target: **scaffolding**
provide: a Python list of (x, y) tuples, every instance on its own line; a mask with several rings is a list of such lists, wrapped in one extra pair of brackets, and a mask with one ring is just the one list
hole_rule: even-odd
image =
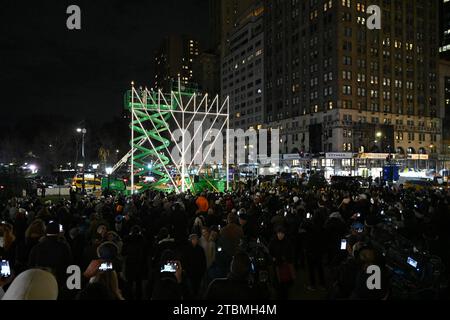
[[(154, 189), (179, 193), (195, 190), (193, 172), (194, 166), (198, 175), (211, 163), (206, 163), (207, 158), (201, 158), (201, 164), (195, 164), (194, 161), (198, 155), (204, 153), (205, 144), (212, 141), (206, 141), (202, 138), (200, 145), (195, 146), (194, 139), (200, 134), (199, 129), (205, 126), (209, 127), (205, 137), (209, 136), (212, 130), (220, 128), (220, 132), (226, 131), (224, 164), (225, 170), (225, 189), (229, 191), (229, 128), (229, 100), (228, 96), (221, 105), (217, 95), (211, 100), (207, 94), (199, 96), (196, 92), (181, 91), (181, 85), (178, 86), (178, 91), (173, 91), (169, 94), (165, 94), (160, 90), (136, 89), (133, 82), (130, 90), (125, 95), (125, 107), (130, 111), (131, 150), (114, 166), (113, 171), (130, 161), (130, 171), (131, 193), (142, 192), (149, 189)], [(206, 150), (206, 154), (210, 153), (212, 148), (220, 136), (216, 135), (212, 144)], [(181, 134), (181, 146), (176, 143), (175, 131)], [(179, 159), (173, 156), (170, 147), (174, 147), (179, 153)], [(204, 176), (205, 184), (217, 190), (209, 179)], [(194, 155), (191, 161), (187, 154), (193, 151)], [(151, 176), (153, 181), (146, 181), (142, 178)], [(202, 125), (195, 127), (196, 122)]]

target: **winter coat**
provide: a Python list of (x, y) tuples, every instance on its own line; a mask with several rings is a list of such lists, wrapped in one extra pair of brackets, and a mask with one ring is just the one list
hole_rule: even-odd
[(148, 273), (147, 258), (147, 246), (144, 237), (141, 235), (131, 235), (125, 239), (122, 251), (122, 254), (125, 258), (125, 276), (127, 280), (141, 279), (145, 277)]
[(65, 285), (66, 273), (67, 267), (73, 263), (71, 250), (66, 241), (55, 236), (47, 236), (31, 250), (29, 258), (29, 267), (46, 267), (51, 269), (56, 275), (60, 285)]

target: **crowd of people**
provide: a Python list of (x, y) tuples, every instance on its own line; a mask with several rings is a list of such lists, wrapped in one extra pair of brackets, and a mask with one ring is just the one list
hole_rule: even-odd
[[(2, 204), (0, 231), (0, 260), (9, 262), (11, 276), (0, 278), (0, 295), (5, 299), (155, 300), (194, 300), (198, 299), (221, 300), (291, 299), (297, 297), (295, 290), (320, 291), (327, 299), (393, 299), (392, 269), (388, 267), (386, 255), (371, 240), (377, 226), (395, 222), (395, 233), (414, 243), (414, 248), (440, 258), (444, 266), (449, 267), (450, 222), (449, 193), (443, 190), (406, 191), (400, 186), (371, 186), (365, 189), (342, 189), (309, 187), (299, 183), (288, 185), (273, 182), (263, 186), (253, 183), (235, 192), (223, 193), (213, 192), (174, 194), (151, 191), (131, 196), (110, 195), (99, 198), (72, 195), (55, 203), (34, 197), (14, 198)], [(381, 271), (381, 289), (371, 290), (367, 285), (368, 276), (367, 267), (377, 265)], [(78, 266), (81, 271), (81, 288), (75, 289), (68, 287), (68, 266)]]

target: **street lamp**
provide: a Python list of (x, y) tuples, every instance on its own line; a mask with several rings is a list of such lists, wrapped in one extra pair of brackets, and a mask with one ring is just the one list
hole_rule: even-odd
[(85, 191), (85, 134), (87, 133), (87, 129), (83, 128), (78, 128), (76, 129), (77, 133), (82, 133), (82, 156), (83, 160), (82, 175), (82, 192), (84, 195)]
[(110, 177), (113, 171), (113, 168), (111, 167), (107, 167), (105, 170), (108, 178), (107, 183), (107, 187), (108, 193), (109, 195), (110, 187)]

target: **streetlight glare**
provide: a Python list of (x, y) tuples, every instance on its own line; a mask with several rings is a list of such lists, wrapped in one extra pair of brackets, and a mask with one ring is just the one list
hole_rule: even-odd
[(81, 134), (82, 130), (81, 128), (77, 128), (76, 130), (79, 134), (80, 132)]
[(377, 139), (378, 138), (382, 137), (382, 132), (377, 132), (376, 135)]
[(105, 170), (108, 175), (111, 175), (113, 171), (113, 168), (111, 167), (107, 167)]

